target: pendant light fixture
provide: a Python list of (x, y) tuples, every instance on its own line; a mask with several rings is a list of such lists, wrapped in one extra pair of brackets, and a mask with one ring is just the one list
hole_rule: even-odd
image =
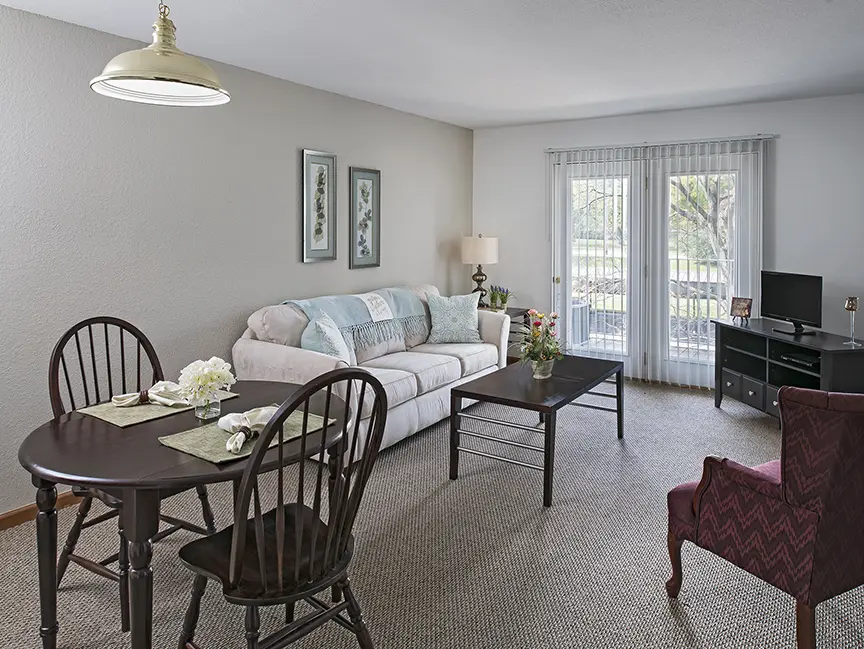
[(91, 81), (90, 86), (96, 93), (123, 100), (150, 104), (176, 106), (212, 106), (227, 103), (230, 99), (229, 93), (223, 89), (215, 72), (204, 62), (179, 50), (176, 45), (175, 25), (168, 17), (171, 9), (163, 3), (159, 3), (159, 16), (153, 26), (153, 43), (145, 48), (123, 53), (113, 58), (105, 67), (102, 74)]

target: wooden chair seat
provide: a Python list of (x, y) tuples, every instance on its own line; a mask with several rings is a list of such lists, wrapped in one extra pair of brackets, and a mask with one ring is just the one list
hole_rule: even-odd
[[(252, 601), (256, 604), (278, 604), (288, 600), (296, 600), (299, 593), (309, 590), (315, 593), (328, 586), (327, 581), (343, 573), (353, 554), (353, 536), (349, 541), (346, 551), (336, 564), (336, 568), (311, 581), (306, 576), (316, 573), (316, 565), (320, 568), (326, 565), (329, 528), (308, 506), (293, 503), (284, 505), (284, 527), (286, 543), (283, 555), (283, 584), (278, 584), (277, 549), (277, 517), (275, 508), (262, 516), (264, 535), (264, 563), (259, 561), (259, 547), (254, 520), (250, 520), (247, 528), (241, 579), (237, 585), (232, 585), (229, 571), (234, 525), (211, 536), (198, 539), (183, 546), (179, 554), (181, 561), (192, 571), (221, 583), (226, 599), (232, 603), (247, 604)], [(302, 532), (302, 543), (296, 544), (297, 534)], [(298, 529), (298, 512), (302, 522)]]

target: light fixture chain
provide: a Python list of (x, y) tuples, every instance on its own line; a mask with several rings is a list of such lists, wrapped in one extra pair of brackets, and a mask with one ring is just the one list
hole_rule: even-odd
[(168, 17), (170, 13), (170, 9), (167, 5), (160, 1), (158, 8), (160, 16), (164, 18)]

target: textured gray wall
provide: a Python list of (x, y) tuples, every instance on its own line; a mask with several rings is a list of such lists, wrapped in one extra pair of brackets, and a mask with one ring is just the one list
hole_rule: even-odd
[[(580, 147), (754, 135), (760, 133), (778, 135), (765, 166), (764, 265), (766, 269), (824, 275), (823, 329), (844, 334), (848, 332), (848, 315), (843, 308), (845, 295), (864, 295), (864, 220), (861, 208), (861, 152), (864, 148), (864, 94), (646, 114), (474, 131), (474, 231), (500, 237), (500, 263), (489, 270), (490, 281), (514, 287), (519, 304), (547, 309), (551, 301), (551, 247), (545, 210), (545, 148)], [(519, 252), (532, 249), (534, 264), (525, 264)]]
[[(170, 379), (189, 361), (218, 354), (226, 359), (249, 314), (259, 306), (289, 298), (368, 289), (400, 283), (434, 283), (445, 291), (468, 289), (468, 270), (456, 261), (452, 247), (461, 235), (471, 233), (472, 132), (221, 64), (213, 65), (234, 99), (220, 108), (178, 109), (129, 104), (95, 95), (87, 85), (110, 58), (138, 43), (0, 6), (0, 411), (0, 512), (32, 501), (28, 476), (17, 464), (17, 448), (27, 432), (50, 417), (46, 376), (51, 346), (67, 327), (90, 315), (111, 314), (133, 321), (152, 338)], [(299, 150), (304, 147), (336, 152), (339, 164), (338, 261), (306, 265), (299, 263)], [(382, 265), (379, 269), (348, 270), (347, 173), (350, 165), (382, 170)]]

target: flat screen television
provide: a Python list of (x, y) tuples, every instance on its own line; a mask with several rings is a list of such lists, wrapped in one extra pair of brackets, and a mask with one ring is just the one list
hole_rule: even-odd
[(798, 335), (815, 333), (804, 329), (803, 325), (821, 327), (823, 278), (818, 276), (768, 271), (763, 270), (761, 285), (761, 317), (786, 321), (794, 324), (794, 329), (773, 329), (778, 332)]

